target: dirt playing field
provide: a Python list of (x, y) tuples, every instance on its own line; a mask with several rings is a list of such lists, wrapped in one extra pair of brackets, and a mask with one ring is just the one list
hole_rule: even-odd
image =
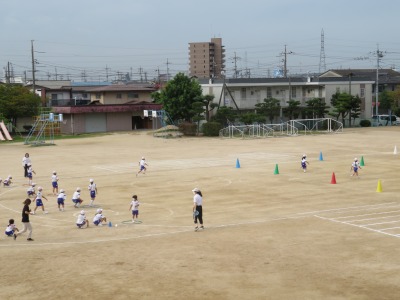
[[(0, 186), (0, 218), (4, 231), (10, 218), (14, 218), (18, 228), (22, 230), (21, 213), (29, 181), (23, 176), (22, 157), (29, 151), (35, 172), (33, 181), (44, 188), (46, 215), (39, 210), (31, 218), (34, 242), (28, 242), (26, 232), (14, 240), (3, 235), (0, 240), (1, 270), (0, 299), (318, 299), (399, 299), (400, 289), (400, 256), (397, 250), (400, 246), (400, 207), (399, 186), (400, 154), (394, 154), (395, 145), (400, 148), (400, 127), (376, 128), (346, 129), (339, 134), (257, 139), (184, 138), (170, 139), (155, 138), (147, 132), (120, 133), (89, 138), (57, 140), (55, 146), (32, 147), (17, 143), (0, 143), (0, 177), (13, 176), (14, 182), (11, 188)], [(80, 209), (74, 208), (71, 198), (75, 189), (81, 186), (84, 209), (91, 222), (96, 209), (87, 207), (90, 201), (88, 186), (91, 177), (97, 185), (99, 193), (94, 204), (104, 209), (104, 214), (112, 226), (96, 227), (91, 223), (89, 229), (78, 229), (75, 224)], [(192, 213), (193, 194), (191, 190), (196, 187), (203, 191), (205, 231), (194, 232)], [(56, 197), (52, 195), (51, 176), (54, 170), (59, 177), (59, 186), (68, 192), (65, 212), (58, 211)], [(133, 194), (137, 194), (140, 202), (140, 224), (131, 224), (130, 202)], [(360, 178), (350, 177), (350, 166), (355, 157), (363, 158), (365, 166), (360, 170)], [(149, 164), (147, 173), (135, 176), (142, 155)], [(300, 158), (305, 153), (310, 164), (305, 174), (300, 167)], [(331, 184), (333, 171), (337, 184)], [(379, 179), (382, 192), (377, 192)], [(280, 174), (274, 174), (277, 166)]]

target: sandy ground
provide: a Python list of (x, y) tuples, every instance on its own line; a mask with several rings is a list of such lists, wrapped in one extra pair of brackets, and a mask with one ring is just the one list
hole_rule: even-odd
[[(0, 240), (1, 270), (0, 299), (70, 299), (88, 297), (98, 299), (398, 299), (400, 290), (400, 256), (396, 250), (400, 245), (399, 155), (394, 155), (394, 146), (400, 146), (400, 127), (386, 128), (348, 129), (338, 134), (243, 140), (239, 139), (197, 138), (164, 139), (153, 137), (146, 132), (123, 133), (91, 138), (60, 140), (53, 146), (33, 147), (20, 144), (0, 143), (1, 177), (13, 174), (14, 182), (11, 188), (0, 187), (0, 218), (5, 230), (9, 218), (15, 218), (17, 227), (22, 228), (21, 218), (22, 202), (26, 198), (27, 180), (23, 177), (22, 156), (29, 151), (36, 174), (33, 181), (44, 187), (45, 207), (49, 212), (46, 216), (40, 212), (31, 218), (34, 242), (26, 242), (26, 233), (14, 240), (3, 235)], [(71, 197), (76, 187), (81, 187), (85, 206), (89, 203), (88, 183), (90, 178), (94, 179), (99, 191), (95, 204), (102, 207), (111, 226), (76, 229), (75, 222), (80, 209), (73, 208)], [(204, 195), (204, 215), (206, 230), (194, 233), (191, 189), (199, 187)], [(58, 172), (60, 188), (67, 190), (66, 211), (58, 211), (50, 180), (53, 170)], [(142, 224), (129, 224), (131, 217), (129, 207), (133, 193), (137, 194), (141, 203), (139, 218)], [(354, 157), (363, 158), (365, 165), (360, 171), (361, 179), (350, 176), (350, 166)], [(146, 157), (149, 167), (146, 175), (135, 176), (142, 154)], [(300, 158), (305, 152), (310, 163), (307, 174), (300, 169)], [(84, 207), (91, 221), (95, 208)], [(382, 192), (377, 192), (378, 180), (381, 181)], [(334, 171), (337, 184), (330, 184)], [(278, 164), (279, 174), (273, 174)], [(238, 159), (241, 167), (235, 167)]]

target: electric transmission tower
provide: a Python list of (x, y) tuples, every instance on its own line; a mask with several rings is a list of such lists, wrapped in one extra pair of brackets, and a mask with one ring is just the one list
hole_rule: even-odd
[(325, 55), (324, 44), (324, 31), (322, 28), (321, 35), (321, 44), (320, 55), (319, 70), (320, 75), (321, 73), (326, 71)]

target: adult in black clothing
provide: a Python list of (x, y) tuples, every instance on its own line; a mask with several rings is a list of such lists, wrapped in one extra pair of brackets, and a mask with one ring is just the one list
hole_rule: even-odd
[(29, 206), (31, 204), (31, 200), (28, 198), (23, 202), (24, 206), (22, 212), (22, 217), (23, 229), (19, 232), (14, 234), (14, 240), (21, 234), (27, 231), (29, 231), (27, 240), (29, 241), (33, 241), (32, 237), (31, 239), (32, 233), (32, 227), (29, 220), (29, 217), (31, 213)]

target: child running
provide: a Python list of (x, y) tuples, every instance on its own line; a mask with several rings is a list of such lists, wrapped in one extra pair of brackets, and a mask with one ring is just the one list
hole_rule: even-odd
[(307, 164), (309, 164), (309, 163), (306, 158), (307, 158), (306, 154), (303, 154), (301, 161), (301, 166), (303, 170), (304, 174), (307, 170)]
[(132, 198), (133, 199), (130, 205), (129, 210), (133, 211), (132, 212), (132, 223), (135, 223), (135, 216), (137, 221), (137, 219), (139, 214), (139, 206), (140, 204), (138, 200), (137, 195), (133, 195)]
[(55, 172), (54, 170), (51, 178), (52, 181), (53, 195), (57, 195), (58, 193), (58, 182), (59, 178), (58, 178), (56, 170)]
[(358, 169), (361, 169), (361, 167), (359, 163), (357, 158), (356, 157), (352, 163), (350, 171), (351, 170), (353, 173), (350, 175), (352, 176), (356, 175), (359, 179)]
[(46, 214), (48, 213), (45, 209), (42, 199), (43, 197), (47, 202), (48, 200), (42, 193), (42, 187), (38, 187), (38, 193), (36, 195), (36, 205), (32, 214), (35, 214), (37, 208), (40, 207), (41, 207), (44, 214)]
[(106, 217), (102, 214), (103, 211), (100, 207), (97, 211), (93, 220), (93, 223), (97, 226), (103, 226), (102, 222), (107, 222), (107, 221)]
[(28, 185), (32, 185), (33, 174), (37, 175), (36, 174), (35, 172), (32, 168), (32, 165), (30, 164), (29, 163), (27, 173), (28, 181)]
[(84, 210), (82, 210), (78, 216), (76, 223), (76, 225), (77, 225), (79, 229), (83, 228), (83, 227), (86, 223), (86, 228), (89, 227), (89, 222), (86, 218), (86, 215)]
[(93, 205), (93, 201), (94, 203), (97, 193), (98, 193), (96, 184), (95, 184), (93, 179), (90, 179), (89, 181), (90, 183), (88, 187), (88, 189), (90, 193), (91, 201), (89, 205), (91, 208)]
[(60, 211), (64, 211), (64, 202), (66, 199), (66, 195), (64, 190), (62, 189), (61, 188), (60, 192), (57, 197), (57, 202), (59, 210)]
[(19, 230), (14, 223), (14, 219), (10, 219), (9, 222), (9, 223), (5, 231), (5, 234), (9, 237), (13, 237), (14, 233), (15, 233), (15, 231), (19, 232)]
[(145, 157), (141, 157), (143, 158), (139, 161), (140, 170), (136, 173), (136, 177), (137, 177), (139, 173), (143, 172), (144, 175), (147, 169), (146, 166), (148, 166), (148, 165), (145, 160)]

